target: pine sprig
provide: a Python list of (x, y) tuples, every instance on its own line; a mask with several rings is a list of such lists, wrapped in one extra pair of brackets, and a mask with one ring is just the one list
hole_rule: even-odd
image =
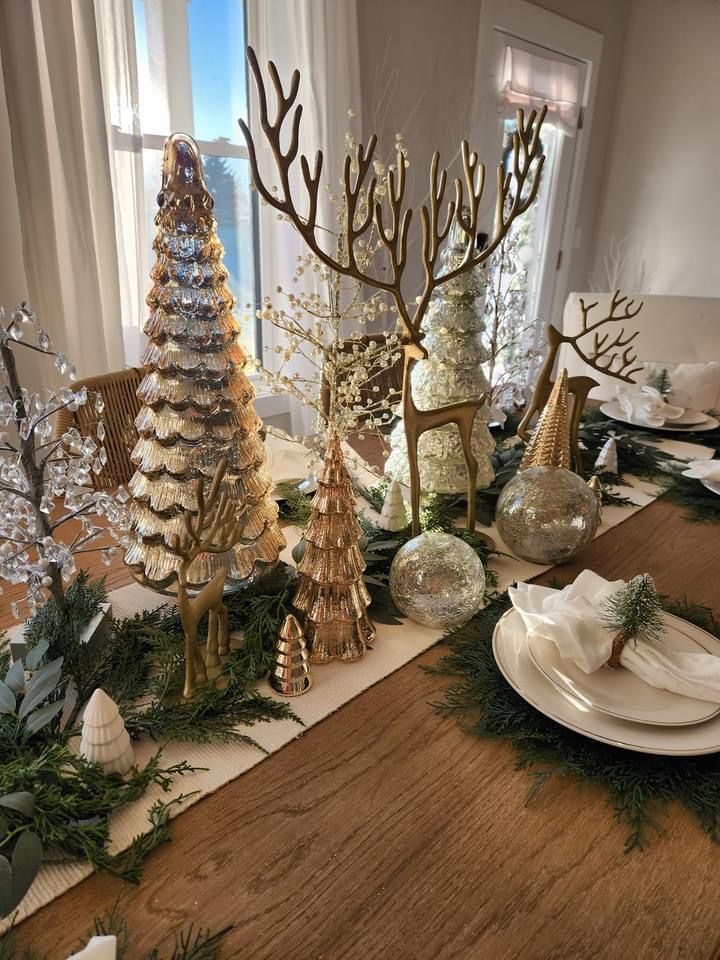
[(601, 620), (609, 629), (622, 634), (625, 640), (641, 640), (649, 642), (657, 640), (663, 634), (664, 626), (660, 615), (661, 603), (652, 578), (649, 574), (641, 574), (632, 579), (604, 601), (601, 607)]
[(3, 809), (3, 814), (12, 826), (32, 830), (39, 838), (45, 851), (51, 850), (63, 858), (88, 860), (95, 868), (132, 880), (139, 878), (139, 862), (146, 853), (167, 838), (167, 825), (161, 813), (167, 804), (157, 808), (151, 816), (152, 833), (143, 839), (137, 838), (126, 852), (115, 858), (107, 853), (110, 836), (108, 816), (121, 805), (139, 799), (152, 783), (168, 791), (176, 778), (195, 771), (186, 761), (167, 767), (162, 767), (160, 752), (151, 758), (142, 770), (135, 770), (126, 778), (114, 773), (107, 773), (98, 765), (89, 763), (60, 743), (46, 747), (37, 757), (29, 753), (0, 766), (0, 794), (26, 791), (34, 795), (34, 810), (29, 818), (16, 811)]
[[(587, 739), (549, 720), (524, 701), (503, 679), (492, 654), (492, 633), (501, 615), (512, 605), (504, 593), (467, 624), (445, 637), (450, 652), (430, 672), (458, 677), (447, 689), (442, 701), (433, 705), (439, 711), (455, 714), (466, 729), (475, 735), (508, 741), (515, 751), (518, 768), (526, 771), (531, 778), (529, 794), (534, 795), (556, 776), (569, 778), (580, 784), (592, 783), (605, 790), (618, 822), (627, 829), (625, 848), (627, 852), (646, 846), (652, 836), (663, 833), (662, 822), (670, 802), (678, 802), (694, 815), (701, 829), (715, 842), (720, 842), (720, 755), (681, 758), (646, 755), (618, 749)], [(708, 608), (694, 605), (684, 599), (664, 602), (666, 608), (720, 637), (720, 622)]]

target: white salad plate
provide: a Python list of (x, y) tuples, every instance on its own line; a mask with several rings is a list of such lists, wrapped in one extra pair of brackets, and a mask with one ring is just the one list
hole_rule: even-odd
[(661, 427), (653, 427), (642, 421), (627, 416), (623, 411), (618, 401), (614, 400), (600, 404), (600, 409), (603, 414), (615, 420), (649, 430), (670, 431), (682, 433), (687, 432), (696, 432), (712, 430), (720, 426), (720, 420), (699, 411), (687, 410), (681, 418), (665, 422)]
[[(720, 715), (699, 724), (670, 727), (660, 725), (642, 724), (618, 718), (595, 709), (551, 682), (534, 665), (528, 649), (527, 634), (521, 615), (512, 608), (498, 621), (493, 636), (493, 652), (500, 671), (513, 689), (525, 700), (541, 713), (563, 726), (589, 738), (620, 748), (643, 753), (672, 756), (690, 756), (720, 752)], [(720, 655), (720, 641), (701, 631), (703, 645), (711, 654)], [(691, 628), (683, 620), (682, 630)]]
[(265, 438), (266, 456), (265, 468), (270, 474), (275, 485), (282, 488), (273, 494), (277, 500), (285, 499), (289, 488), (296, 488), (305, 493), (312, 493), (318, 487), (314, 477), (308, 478), (307, 463), (308, 449), (299, 442), (285, 439), (269, 433)]
[(700, 480), (704, 487), (714, 493), (720, 496), (720, 480), (715, 480), (704, 478)]
[[(668, 726), (679, 726), (705, 722), (720, 713), (720, 705), (682, 695), (650, 685), (623, 667), (613, 669), (606, 667), (588, 674), (571, 661), (563, 658), (553, 642), (545, 638), (534, 636), (528, 640), (529, 655), (536, 667), (556, 686), (584, 704), (609, 715), (632, 722)], [(667, 653), (709, 653), (704, 631), (671, 615), (663, 614), (665, 633), (657, 642)]]

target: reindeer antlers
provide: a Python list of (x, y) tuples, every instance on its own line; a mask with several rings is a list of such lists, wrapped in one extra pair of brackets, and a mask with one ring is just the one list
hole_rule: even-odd
[[(513, 170), (506, 174), (499, 165), (494, 236), (481, 252), (475, 249), (481, 199), (484, 187), (484, 167), (464, 140), (462, 146), (463, 180), (455, 179), (455, 198), (449, 201), (442, 226), (439, 218), (447, 183), (447, 171), (439, 169), (439, 154), (433, 156), (430, 172), (430, 202), (420, 207), (424, 285), (411, 317), (401, 288), (407, 261), (408, 235), (413, 209), (403, 209), (406, 183), (406, 159), (399, 153), (396, 168), (389, 171), (386, 198), (378, 195), (377, 176), (369, 177), (377, 142), (373, 134), (366, 148), (359, 144), (356, 158), (346, 157), (342, 180), (345, 210), (342, 260), (323, 249), (317, 238), (318, 195), (323, 162), (322, 151), (317, 151), (313, 172), (305, 155), (300, 155), (300, 166), (307, 196), (307, 214), (300, 213), (291, 194), (290, 171), (297, 156), (302, 105), (296, 103), (300, 80), (297, 69), (293, 74), (287, 95), (284, 91), (277, 69), (271, 61), (267, 68), (275, 91), (277, 106), (274, 121), (269, 119), (267, 94), (255, 51), (249, 46), (247, 55), (258, 96), (260, 125), (273, 155), (280, 191), (270, 189), (260, 175), (256, 148), (249, 127), (241, 118), (239, 122), (246, 141), (254, 183), (262, 198), (294, 225), (312, 251), (329, 269), (391, 294), (404, 328), (405, 341), (420, 346), (422, 320), (436, 287), (483, 263), (501, 242), (516, 217), (525, 212), (537, 195), (543, 164), (539, 136), (546, 111), (532, 112), (526, 122), (523, 112), (518, 110), (518, 128), (513, 137)], [(389, 279), (370, 275), (359, 265), (354, 244), (374, 226), (391, 265)], [(440, 248), (455, 221), (468, 239), (467, 253), (462, 263), (445, 273), (435, 275)], [(289, 145), (284, 152), (281, 143), (282, 127), (294, 107)], [(353, 166), (357, 171), (353, 182)]]
[[(588, 315), (599, 303), (586, 304), (583, 298), (579, 300), (582, 313), (582, 326), (580, 331), (572, 337), (564, 337), (581, 359), (593, 368), (623, 381), (632, 383), (633, 374), (642, 371), (642, 366), (632, 367), (637, 360), (637, 355), (629, 345), (633, 342), (640, 331), (625, 335), (625, 328), (621, 327), (620, 332), (610, 341), (608, 332), (601, 336), (595, 331), (593, 338), (592, 352), (588, 355), (579, 347), (578, 340), (607, 323), (629, 320), (636, 316), (643, 307), (642, 300), (636, 306), (634, 299), (628, 300), (627, 296), (621, 296), (619, 290), (613, 294), (607, 316), (589, 323)], [(615, 314), (623, 306), (622, 316)]]
[(172, 550), (180, 557), (183, 564), (188, 565), (201, 553), (224, 553), (238, 542), (242, 525), (242, 520), (236, 517), (236, 505), (230, 500), (226, 491), (219, 490), (227, 469), (227, 458), (223, 457), (217, 464), (207, 499), (204, 494), (202, 479), (197, 482), (197, 518), (187, 509), (184, 514), (183, 519), (185, 531), (183, 537), (176, 534), (173, 538)]

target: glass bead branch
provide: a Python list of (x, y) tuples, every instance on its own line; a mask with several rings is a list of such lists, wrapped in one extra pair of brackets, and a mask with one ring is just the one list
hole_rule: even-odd
[[(126, 493), (122, 488), (115, 495), (91, 489), (92, 477), (103, 469), (108, 459), (103, 444), (105, 432), (102, 420), (98, 422), (96, 439), (85, 437), (73, 426), (60, 437), (52, 438), (52, 419), (62, 410), (76, 411), (89, 400), (86, 388), (31, 391), (20, 383), (13, 350), (19, 345), (54, 358), (54, 366), (60, 373), (75, 378), (75, 369), (64, 353), (54, 351), (48, 332), (35, 326), (38, 319), (25, 302), (14, 309), (6, 323), (4, 311), (0, 312), (0, 370), (7, 399), (0, 400), (0, 424), (13, 432), (0, 432), (0, 578), (14, 584), (25, 584), (28, 606), (33, 613), (49, 591), (62, 608), (66, 584), (76, 572), (75, 554), (101, 550), (105, 561), (110, 562), (116, 549), (114, 541), (122, 542), (127, 528)], [(73, 519), (81, 528), (64, 542), (59, 536), (62, 527)], [(26, 326), (36, 327), (35, 344), (25, 338)], [(104, 410), (101, 396), (92, 398), (99, 418)], [(99, 527), (92, 518), (104, 515), (108, 525)], [(16, 600), (10, 606), (16, 618), (21, 614)]]

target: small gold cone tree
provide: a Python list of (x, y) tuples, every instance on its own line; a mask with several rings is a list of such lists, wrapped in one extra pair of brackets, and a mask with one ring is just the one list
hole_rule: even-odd
[(309, 665), (309, 656), (302, 629), (298, 621), (292, 614), (287, 614), (281, 626), (276, 644), (274, 662), (270, 673), (269, 682), (272, 689), (283, 696), (297, 696), (307, 691), (312, 683)]
[(324, 663), (335, 659), (350, 661), (359, 659), (375, 637), (375, 629), (367, 613), (370, 597), (363, 580), (365, 565), (359, 546), (361, 531), (355, 512), (355, 500), (341, 447), (340, 436), (336, 433), (331, 436), (325, 456), (324, 467), (318, 482), (318, 490), (312, 502), (310, 518), (303, 533), (307, 546), (298, 568), (299, 581), (293, 604), (302, 615), (306, 640), (311, 650), (311, 663)]
[(179, 559), (172, 549), (175, 537), (183, 535), (185, 510), (197, 517), (196, 480), (208, 488), (220, 459), (228, 459), (223, 490), (238, 509), (239, 541), (225, 553), (200, 553), (187, 571), (188, 588), (195, 589), (209, 582), (221, 568), (227, 569), (229, 583), (250, 581), (263, 566), (275, 564), (284, 541), (277, 524), (278, 509), (271, 496), (272, 481), (265, 470), (265, 449), (253, 403), (254, 391), (243, 369), (248, 357), (239, 342), (239, 327), (232, 313), (234, 299), (226, 285), (228, 275), (222, 261), (223, 249), (217, 234), (212, 197), (206, 186), (198, 147), (188, 135), (174, 133), (166, 142), (154, 248), (157, 258), (151, 274), (154, 285), (146, 301), (152, 310), (144, 330), (149, 340), (143, 359), (145, 375), (137, 391), (143, 405), (136, 422), (139, 438), (132, 455), (137, 470), (130, 482), (133, 541), (124, 560), (137, 580), (158, 590), (167, 590), (177, 578)]
[(528, 447), (519, 466), (520, 470), (538, 466), (547, 466), (560, 467), (567, 470), (570, 466), (570, 428), (568, 414), (568, 380), (567, 371), (563, 368), (557, 378)]

